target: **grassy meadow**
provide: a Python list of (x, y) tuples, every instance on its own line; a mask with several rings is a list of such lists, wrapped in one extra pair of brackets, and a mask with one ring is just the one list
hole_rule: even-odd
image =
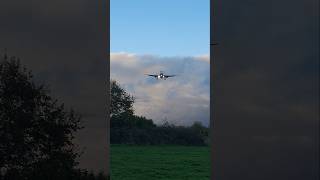
[(206, 146), (170, 146), (166, 145), (160, 146), (147, 146), (125, 145), (111, 145), (111, 180), (209, 180), (210, 176), (210, 148)]

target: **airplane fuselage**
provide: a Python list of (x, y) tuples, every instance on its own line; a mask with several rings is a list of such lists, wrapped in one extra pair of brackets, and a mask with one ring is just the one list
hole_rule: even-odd
[(165, 81), (166, 78), (163, 73), (160, 73), (157, 77), (157, 79), (164, 79)]

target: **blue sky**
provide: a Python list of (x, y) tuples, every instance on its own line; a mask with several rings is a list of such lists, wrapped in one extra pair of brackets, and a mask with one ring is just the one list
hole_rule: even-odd
[[(157, 124), (161, 124), (165, 118), (171, 123), (179, 125), (190, 125), (196, 121), (201, 121), (205, 126), (209, 124), (210, 105), (209, 66), (209, 57), (210, 7), (209, 0), (111, 0), (111, 68), (111, 78), (116, 80), (132, 95), (137, 99), (134, 105), (135, 114), (144, 116), (151, 119)], [(169, 74), (177, 74), (177, 77), (163, 81), (158, 81), (143, 74), (157, 73), (162, 70)]]
[(209, 0), (111, 0), (111, 52), (125, 52), (139, 54), (148, 54), (164, 56), (194, 56), (198, 55), (209, 54), (209, 33), (210, 29), (209, 16)]

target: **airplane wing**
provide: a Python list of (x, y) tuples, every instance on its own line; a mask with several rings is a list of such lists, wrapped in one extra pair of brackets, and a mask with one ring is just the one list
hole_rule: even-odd
[(178, 75), (164, 75), (165, 78), (177, 76)]
[(150, 74), (146, 74), (144, 75), (155, 77), (155, 78), (159, 76), (157, 75)]

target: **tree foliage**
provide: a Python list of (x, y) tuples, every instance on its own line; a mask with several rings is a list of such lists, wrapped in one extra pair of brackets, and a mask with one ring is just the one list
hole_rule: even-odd
[(74, 133), (81, 129), (80, 116), (72, 110), (66, 110), (63, 104), (50, 96), (49, 92), (44, 85), (37, 85), (33, 79), (32, 73), (20, 64), (19, 59), (10, 56), (10, 59), (2, 59), (0, 62), (0, 137), (1, 141), (0, 146), (0, 179), (6, 179), (10, 180), (21, 179), (35, 180), (40, 179), (45, 180), (62, 179), (79, 179), (81, 174), (76, 168), (77, 164), (76, 158), (80, 155), (76, 147), (73, 143)]
[(111, 98), (110, 115), (111, 117), (115, 116), (119, 116), (123, 114), (132, 115), (133, 113), (133, 108), (134, 98), (123, 89), (116, 81), (112, 80), (113, 81), (110, 81), (111, 94)]

